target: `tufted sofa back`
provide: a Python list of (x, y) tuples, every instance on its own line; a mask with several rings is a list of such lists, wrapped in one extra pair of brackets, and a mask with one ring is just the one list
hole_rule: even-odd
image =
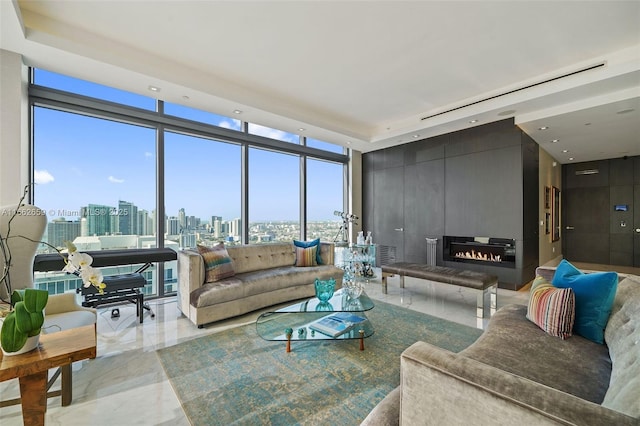
[(233, 266), (236, 274), (284, 266), (292, 266), (296, 260), (293, 243), (272, 243), (268, 244), (254, 244), (234, 246), (228, 246), (227, 251), (234, 262)]
[(619, 282), (611, 314), (605, 329), (605, 339), (612, 362), (612, 368), (610, 384), (602, 405), (611, 409), (622, 412), (635, 418), (640, 418), (640, 276), (629, 275)]
[[(227, 251), (234, 262), (234, 270), (236, 274), (285, 266), (291, 266), (295, 264), (296, 258), (295, 251), (293, 243), (271, 243), (267, 244), (254, 244), (234, 246), (227, 246)], [(324, 265), (332, 265), (334, 262), (334, 243), (321, 242), (320, 247), (320, 255)]]

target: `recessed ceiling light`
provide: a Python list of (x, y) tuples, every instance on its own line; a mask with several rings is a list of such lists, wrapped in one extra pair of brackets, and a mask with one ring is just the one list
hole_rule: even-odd
[(158, 87), (151, 85), (149, 85), (148, 88), (148, 90), (155, 92), (159, 92), (161, 89)]
[(570, 151), (566, 149), (565, 149), (561, 151), (563, 152), (561, 153), (567, 153)]
[(585, 122), (585, 126), (588, 126), (592, 124), (591, 122), (587, 122), (586, 124)]
[(539, 127), (538, 130), (546, 130), (550, 128), (547, 126), (541, 126), (543, 127)]
[(631, 108), (627, 108), (629, 109), (625, 109), (617, 112), (617, 114), (624, 114), (629, 113), (635, 111), (635, 109)]
[(554, 139), (549, 142), (554, 143), (560, 142), (559, 141), (559, 139)]
[(233, 110), (233, 113), (236, 114), (240, 114), (243, 112), (241, 111), (242, 110), (237, 109)]
[(470, 124), (476, 123), (479, 121), (476, 119), (472, 120), (469, 121)]
[(415, 134), (414, 133), (413, 138), (417, 138), (421, 136), (419, 134)]
[(307, 129), (300, 127), (302, 128), (298, 128), (298, 131), (302, 132), (306, 130)]
[(189, 96), (185, 95), (184, 95), (181, 97), (185, 100), (189, 100), (190, 98)]
[(568, 159), (569, 161), (573, 161), (574, 159), (574, 157), (569, 157)]

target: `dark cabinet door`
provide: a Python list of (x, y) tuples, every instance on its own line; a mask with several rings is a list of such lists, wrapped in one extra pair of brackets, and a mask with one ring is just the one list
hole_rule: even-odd
[(404, 167), (400, 166), (376, 171), (373, 177), (373, 182), (375, 190), (373, 196), (374, 200), (373, 203), (375, 210), (373, 217), (375, 231), (373, 237), (374, 243), (378, 244), (379, 250), (392, 250), (395, 254), (395, 261), (404, 261)]

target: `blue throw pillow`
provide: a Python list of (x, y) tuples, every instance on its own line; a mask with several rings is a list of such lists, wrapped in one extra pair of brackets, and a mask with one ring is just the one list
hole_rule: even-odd
[(617, 272), (599, 272), (586, 274), (582, 272), (566, 260), (562, 260), (555, 273), (552, 282), (555, 287), (573, 289), (575, 296), (575, 314), (574, 333), (600, 344), (604, 344), (604, 332), (611, 310), (617, 289), (618, 277)]
[(318, 265), (322, 265), (323, 263), (321, 257), (320, 242), (320, 238), (318, 238), (311, 241), (304, 242), (304, 241), (293, 240), (294, 246), (296, 247), (307, 248), (315, 246), (317, 246), (316, 256), (316, 260)]

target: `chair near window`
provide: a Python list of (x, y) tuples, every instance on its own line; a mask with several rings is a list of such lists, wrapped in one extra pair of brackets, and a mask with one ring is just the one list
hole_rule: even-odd
[[(34, 279), (33, 264), (39, 242), (42, 238), (47, 224), (47, 218), (44, 211), (35, 206), (27, 204), (0, 206), (0, 234), (6, 236), (10, 231), (10, 238), (5, 243), (11, 254), (10, 281), (12, 290), (34, 288)], [(95, 309), (82, 307), (77, 303), (74, 292), (62, 294), (49, 295), (48, 302), (45, 309), (45, 322), (42, 329), (44, 333), (50, 333), (88, 325), (96, 325), (97, 314)], [(72, 396), (71, 364), (58, 368), (50, 379), (46, 389), (49, 389), (61, 373), (62, 377), (61, 390), (46, 393), (48, 397), (62, 396), (62, 406), (70, 405)], [(1, 284), (0, 293), (3, 300), (9, 300), (10, 296), (4, 283)], [(20, 398), (8, 401), (0, 401), (0, 407), (20, 403)], [(17, 211), (16, 215), (12, 214)]]

